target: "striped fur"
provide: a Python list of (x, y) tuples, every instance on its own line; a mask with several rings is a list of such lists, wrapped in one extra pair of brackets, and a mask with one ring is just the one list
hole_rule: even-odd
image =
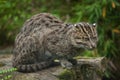
[(31, 64), (21, 64), (13, 65), (13, 67), (18, 68), (16, 69), (20, 72), (35, 72), (39, 70), (41, 70), (45, 68), (49, 67), (54, 63), (51, 61), (45, 61), (43, 62)]
[(80, 22), (82, 23), (78, 23), (73, 25), (74, 27), (74, 32), (72, 38), (73, 36), (72, 40), (73, 38), (72, 42), (73, 40), (73, 45), (78, 46), (76, 47), (81, 47), (89, 49), (93, 49), (96, 48), (98, 39), (97, 34), (97, 29), (96, 24), (91, 24), (84, 22)]

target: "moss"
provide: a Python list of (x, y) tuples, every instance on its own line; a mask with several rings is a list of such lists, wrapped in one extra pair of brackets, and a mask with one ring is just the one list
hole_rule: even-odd
[(75, 80), (75, 75), (73, 71), (71, 70), (66, 69), (58, 76), (59, 78), (59, 80)]

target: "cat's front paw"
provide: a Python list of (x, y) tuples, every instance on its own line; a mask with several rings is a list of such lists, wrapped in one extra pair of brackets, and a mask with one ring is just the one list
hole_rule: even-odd
[(60, 60), (60, 63), (62, 67), (68, 69), (72, 69), (73, 65), (72, 63), (66, 60)]

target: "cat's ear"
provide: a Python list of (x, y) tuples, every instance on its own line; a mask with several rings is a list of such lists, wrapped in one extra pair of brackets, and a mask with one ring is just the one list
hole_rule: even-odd
[(97, 27), (97, 24), (95, 23), (91, 24), (94, 26), (92, 27)]
[(77, 29), (79, 29), (79, 25), (78, 24), (74, 24), (74, 27)]

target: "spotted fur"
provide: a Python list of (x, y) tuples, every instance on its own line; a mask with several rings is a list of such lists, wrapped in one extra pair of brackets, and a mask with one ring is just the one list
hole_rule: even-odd
[[(13, 67), (15, 67), (19, 70), (17, 71), (26, 72), (31, 72), (41, 70), (48, 67), (52, 66), (54, 63), (54, 59), (58, 58), (59, 59), (61, 60), (61, 64), (70, 67), (72, 64), (66, 59), (71, 59), (72, 57), (76, 55), (77, 51), (76, 49), (85, 48), (89, 49), (93, 49), (96, 48), (97, 40), (97, 35), (96, 26), (93, 24), (91, 24), (84, 22), (79, 23), (75, 24), (71, 24), (63, 23), (63, 22), (52, 15), (48, 13), (41, 13), (36, 15), (35, 15), (26, 21), (23, 26), (21, 30), (17, 36), (16, 36), (14, 49), (13, 52), (14, 53), (13, 58)], [(66, 60), (66, 64), (65, 62)]]

